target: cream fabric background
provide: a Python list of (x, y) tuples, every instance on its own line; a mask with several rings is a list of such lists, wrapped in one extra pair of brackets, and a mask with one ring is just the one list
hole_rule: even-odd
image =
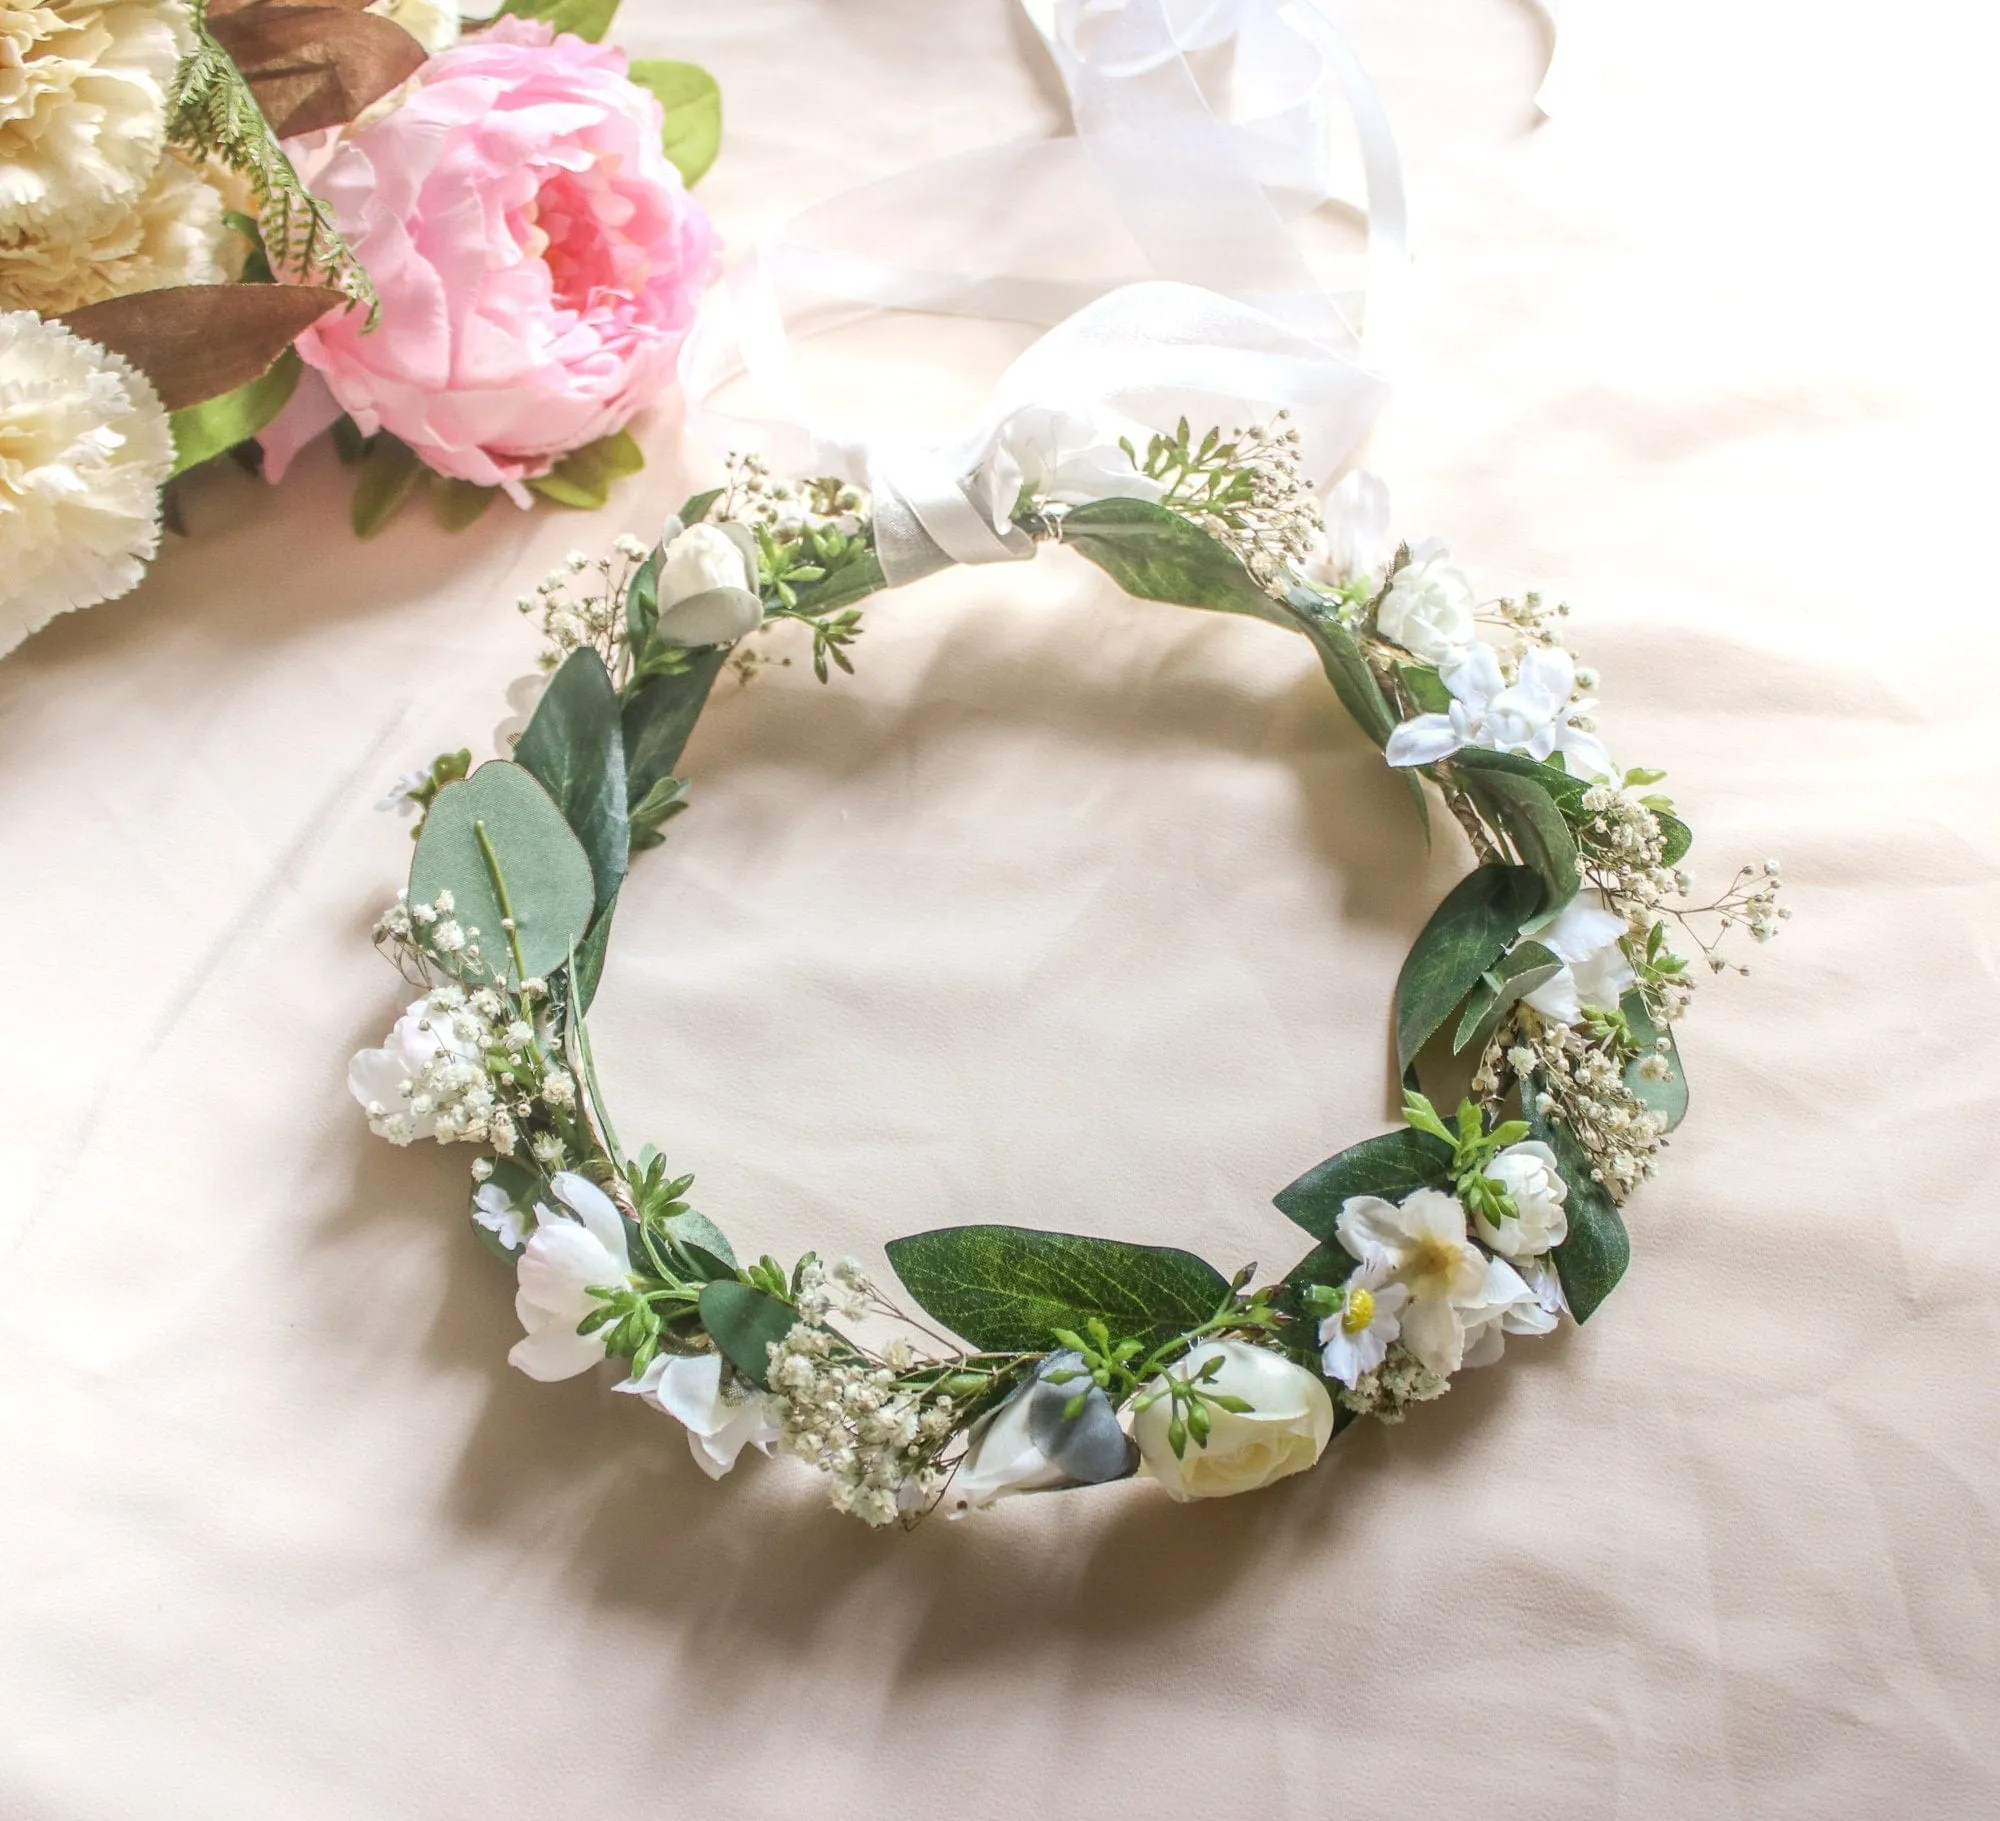
[[(882, 1538), (824, 1512), (803, 1470), (759, 1463), (712, 1488), (662, 1419), (586, 1379), (547, 1389), (508, 1371), (509, 1284), (463, 1230), (463, 1157), (372, 1142), (342, 1090), (343, 1063), (397, 1008), (365, 933), (407, 850), (371, 802), (397, 770), (487, 729), (533, 642), (507, 603), (569, 545), (651, 525), (691, 476), (662, 420), (647, 473), (600, 519), (500, 514), (454, 542), (416, 515), (357, 548), (324, 451), (279, 498), (220, 474), (141, 593), (51, 628), (0, 666), (0, 809), (9, 994), (0, 1244), (0, 1810), (9, 1820), (1020, 1816), (1050, 1812), (1395, 1817), (1990, 1816), (2000, 1758), (1996, 878), (1995, 668), (1987, 250), (1991, 48), (1965, 5), (1571, 7), (1565, 113), (1533, 124), (1540, 27), (1506, 0), (1356, 0), (1345, 10), (1402, 134), (1421, 234), (1403, 389), (1375, 443), (1407, 530), (1443, 529), (1493, 590), (1540, 581), (1574, 601), (1615, 751), (1671, 764), (1704, 879), (1781, 852), (1799, 915), (1749, 978), (1706, 989), (1685, 1037), (1697, 1105), (1665, 1173), (1632, 1207), (1638, 1261), (1600, 1322), (1512, 1354), (1397, 1431), (1358, 1429), (1315, 1475), (1264, 1496), (1181, 1510), (1135, 1486)], [(623, 1125), (699, 1173), (699, 1201), (754, 1247), (855, 1249), (932, 1223), (991, 1218), (1157, 1238), (1281, 1269), (1304, 1246), (1266, 1199), (1302, 1167), (1386, 1122), (1385, 1006), (1400, 953), (1463, 856), (1424, 857), (1397, 790), (1339, 715), (1302, 645), (1265, 628), (1134, 603), (1065, 556), (928, 581), (871, 609), (857, 677), (822, 691), (801, 665), (719, 693), (689, 751), (698, 802), (629, 893), (598, 1030)], [(732, 241), (846, 181), (1060, 121), (1030, 38), (1001, 0), (752, 0), (701, 9), (629, 0), (619, 34), (635, 53), (697, 56), (724, 82), (731, 136), (706, 193)], [(972, 361), (880, 336), (826, 376), (916, 420), (976, 392)]]

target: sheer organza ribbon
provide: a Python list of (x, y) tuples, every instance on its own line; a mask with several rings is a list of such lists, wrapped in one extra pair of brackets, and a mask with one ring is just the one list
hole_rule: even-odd
[[(892, 585), (948, 563), (1017, 560), (1033, 552), (992, 483), (995, 466), (1057, 459), (1094, 435), (1169, 428), (1183, 414), (1198, 427), (1262, 422), (1284, 407), (1301, 433), (1306, 470), (1330, 485), (1388, 398), (1379, 355), (1380, 322), (1407, 253), (1401, 170), (1386, 118), (1367, 76), (1316, 0), (1022, 0), (1068, 90), (1074, 134), (959, 154), (846, 191), (791, 218), (712, 293), (682, 353), (681, 375), (691, 429), (718, 447), (760, 451), (784, 471), (836, 475), (872, 489), (879, 557)], [(793, 341), (888, 311), (917, 311), (1054, 325), (1003, 374), (974, 426), (932, 441), (890, 443), (812, 412), (793, 361)], [(1330, 200), (1337, 96), (1353, 119), (1366, 187), (1367, 275), (1359, 292), (1329, 294), (1310, 271), (1288, 224)], [(1198, 78), (1227, 63), (1233, 118), (1220, 118)], [(717, 395), (742, 378), (760, 398), (755, 412), (722, 410)]]

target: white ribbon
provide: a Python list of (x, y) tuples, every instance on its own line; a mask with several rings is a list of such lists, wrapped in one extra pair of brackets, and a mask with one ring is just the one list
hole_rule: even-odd
[[(846, 191), (793, 217), (711, 294), (681, 356), (689, 426), (718, 447), (758, 450), (785, 471), (839, 475), (874, 492), (878, 554), (892, 585), (952, 562), (1021, 560), (1034, 543), (1005, 519), (1012, 502), (993, 486), (995, 465), (1046, 469), (1051, 441), (1169, 428), (1178, 417), (1227, 429), (1291, 410), (1308, 472), (1330, 485), (1387, 400), (1377, 349), (1383, 306), (1407, 252), (1401, 173), (1388, 123), (1365, 73), (1315, 0), (1022, 0), (1067, 87), (1076, 134), (961, 154)], [(887, 446), (860, 427), (817, 419), (797, 376), (792, 341), (895, 309), (1056, 324), (1005, 372), (971, 432), (918, 445)], [(1366, 184), (1371, 358), (1363, 358), (1360, 294), (1329, 295), (1311, 273), (1286, 224), (1331, 199), (1329, 160), (1336, 90), (1354, 119)], [(1234, 119), (1219, 118), (1197, 76), (1227, 61)], [(762, 394), (759, 413), (723, 412), (715, 395), (740, 379)]]

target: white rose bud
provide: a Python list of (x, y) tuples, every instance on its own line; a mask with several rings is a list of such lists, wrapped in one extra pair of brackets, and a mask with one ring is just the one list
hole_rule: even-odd
[(1423, 661), (1440, 665), (1456, 657), (1474, 638), (1476, 596), (1466, 576), (1449, 561), (1449, 550), (1440, 540), (1430, 539), (1414, 548), (1409, 562), (1398, 572), (1377, 612), (1377, 630), (1381, 637), (1399, 645)]
[(1133, 1420), (1133, 1431), (1147, 1470), (1176, 1501), (1225, 1496), (1256, 1490), (1315, 1465), (1333, 1435), (1333, 1404), (1324, 1383), (1307, 1370), (1271, 1350), (1237, 1341), (1210, 1341), (1196, 1347), (1172, 1368), (1177, 1377), (1192, 1378), (1210, 1359), (1221, 1358), (1221, 1369), (1200, 1384), (1203, 1391), (1243, 1399), (1251, 1409), (1238, 1413), (1208, 1405), (1209, 1434), (1205, 1446), (1188, 1436), (1182, 1457), (1176, 1458), (1168, 1438), (1173, 1411), (1162, 1381), (1146, 1388), (1162, 1393)]
[(1507, 1147), (1485, 1167), (1484, 1176), (1507, 1191), (1516, 1209), (1518, 1217), (1492, 1222), (1482, 1210), (1474, 1210), (1474, 1224), (1481, 1239), (1495, 1252), (1513, 1260), (1537, 1257), (1565, 1240), (1568, 1232), (1566, 1206), (1567, 1186), (1558, 1170), (1555, 1155), (1544, 1142), (1529, 1141)]
[(754, 570), (742, 547), (723, 528), (699, 522), (675, 534), (663, 546), (658, 582), (659, 635), (675, 643), (689, 646), (731, 643), (757, 628), (763, 617)]

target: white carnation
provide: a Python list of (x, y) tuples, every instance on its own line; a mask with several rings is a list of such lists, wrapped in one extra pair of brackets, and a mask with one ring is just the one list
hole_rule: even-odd
[(0, 0), (0, 238), (15, 240), (31, 235), (72, 236), (96, 231), (135, 206), (150, 182), (165, 144), (165, 102), (178, 60), (194, 46), (187, 8), (177, 0), (51, 0), (38, 6)]
[(158, 545), (159, 489), (172, 470), (174, 450), (166, 414), (150, 382), (123, 358), (28, 312), (0, 312), (0, 653), (6, 652), (56, 614), (121, 595), (135, 586)]
[(162, 159), (136, 207), (89, 233), (69, 233), (59, 224), (47, 234), (15, 242), (0, 242), (0, 307), (31, 309), (47, 317), (118, 296), (176, 285), (224, 283), (232, 276), (220, 261), (227, 242), (222, 195), (182, 158), (171, 152)]

